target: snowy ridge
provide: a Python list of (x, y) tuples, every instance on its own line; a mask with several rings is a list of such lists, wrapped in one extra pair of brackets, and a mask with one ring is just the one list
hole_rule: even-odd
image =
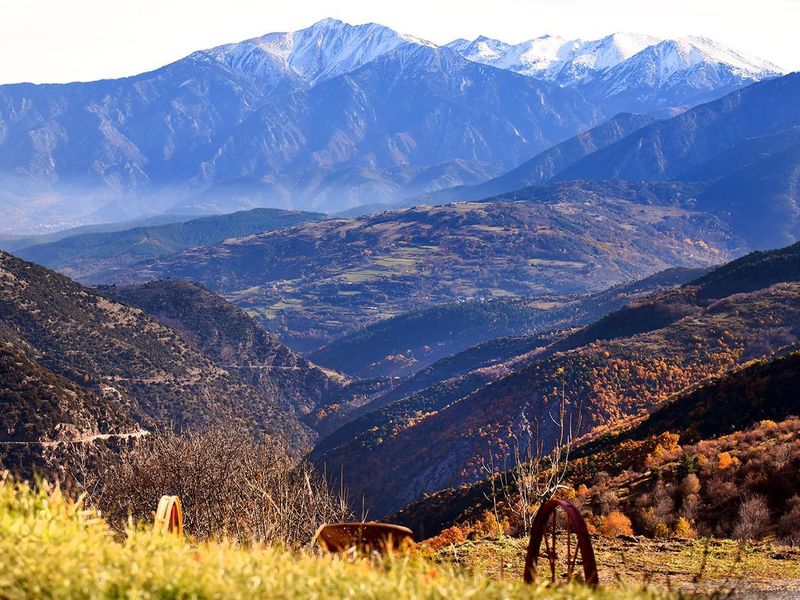
[(648, 73), (643, 78), (657, 85), (665, 83), (678, 72), (687, 71), (700, 64), (723, 67), (732, 75), (741, 79), (756, 80), (781, 74), (783, 70), (766, 60), (747, 57), (709, 39), (700, 37), (690, 37), (665, 40), (646, 35), (627, 33), (616, 33), (597, 40), (568, 40), (555, 36), (544, 36), (514, 45), (482, 36), (471, 42), (462, 38), (447, 45), (469, 60), (556, 82), (566, 87), (602, 77), (609, 71), (627, 63), (647, 65)]
[[(615, 33), (597, 40), (566, 39), (548, 35), (515, 44), (482, 36), (471, 41), (460, 39), (443, 46), (471, 61), (553, 82), (564, 87), (592, 84), (601, 88), (600, 95), (623, 93), (627, 87), (671, 88), (685, 84), (704, 90), (755, 81), (781, 74), (782, 69), (764, 60), (747, 57), (709, 39), (701, 37), (662, 39), (636, 33)], [(435, 44), (374, 23), (351, 25), (335, 19), (326, 19), (307, 28), (294, 32), (271, 33), (241, 42), (217, 47), (197, 54), (215, 59), (262, 90), (270, 90), (284, 84), (308, 86), (351, 72), (385, 55), (401, 49), (438, 48)]]

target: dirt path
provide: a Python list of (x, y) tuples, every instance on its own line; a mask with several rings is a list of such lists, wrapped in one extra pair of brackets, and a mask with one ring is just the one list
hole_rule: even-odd
[(140, 438), (150, 434), (148, 431), (142, 429), (133, 432), (118, 434), (94, 434), (66, 440), (44, 441), (0, 441), (0, 445), (15, 445), (30, 446), (53, 447), (63, 444), (75, 444), (92, 443), (99, 440), (119, 439), (123, 440)]

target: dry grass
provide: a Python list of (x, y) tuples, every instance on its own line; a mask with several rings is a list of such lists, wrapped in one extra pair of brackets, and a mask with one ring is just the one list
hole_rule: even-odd
[[(730, 540), (651, 540), (641, 537), (634, 538), (606, 539), (594, 538), (594, 546), (602, 585), (622, 589), (647, 584), (663, 590), (679, 590), (683, 592), (719, 593), (723, 596), (732, 590), (797, 590), (800, 594), (800, 550), (763, 543), (742, 545)], [(489, 539), (469, 541), (445, 547), (430, 555), (432, 559), (450, 564), (454, 564), (476, 575), (497, 578), (516, 578), (523, 568), (527, 539), (503, 537), (499, 539)]]
[(225, 541), (195, 543), (131, 528), (124, 535), (115, 537), (103, 519), (55, 491), (7, 483), (0, 483), (0, 598), (12, 600), (27, 598), (268, 598), (272, 599), (329, 598), (369, 599), (390, 598), (395, 600), (446, 598), (514, 598), (623, 600), (668, 598), (672, 596), (655, 592), (616, 589), (595, 591), (578, 586), (532, 590), (520, 582), (467, 574), (452, 566), (431, 563), (418, 555), (399, 556), (380, 562), (363, 559), (351, 560), (266, 546), (244, 548)]

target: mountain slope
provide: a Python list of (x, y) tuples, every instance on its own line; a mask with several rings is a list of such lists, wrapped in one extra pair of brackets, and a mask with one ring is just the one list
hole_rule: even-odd
[(706, 177), (710, 182), (707, 189), (698, 197), (698, 208), (721, 214), (729, 214), (729, 222), (739, 238), (743, 240), (752, 248), (766, 249), (790, 243), (800, 238), (800, 127), (794, 127), (774, 134), (750, 139), (681, 175), (682, 179), (688, 180)]
[(144, 227), (158, 226), (184, 222), (192, 220), (197, 216), (188, 215), (166, 214), (137, 220), (107, 223), (94, 225), (88, 225), (59, 230), (48, 234), (24, 236), (18, 235), (12, 235), (0, 237), (0, 248), (10, 253), (33, 246), (53, 243), (71, 237), (92, 233), (109, 233)]
[(328, 410), (332, 405), (345, 403), (350, 398), (345, 390), (346, 379), (335, 377), (314, 365), (279, 342), (242, 311), (219, 297), (195, 284), (180, 280), (168, 280), (127, 287), (100, 287), (100, 293), (128, 305), (140, 308), (161, 323), (180, 333), (186, 341), (209, 357), (220, 367), (234, 373), (265, 396), (275, 398), (280, 409), (294, 414), (313, 428), (320, 412)]
[(287, 438), (301, 448), (313, 435), (291, 415), (280, 407), (275, 397), (259, 392), (231, 373), (219, 367), (203, 354), (190, 346), (174, 331), (158, 323), (139, 310), (116, 303), (54, 272), (3, 253), (0, 257), (0, 312), (3, 324), (3, 342), (42, 367), (97, 395), (111, 398), (144, 429), (176, 429), (222, 423), (236, 423)]
[[(520, 361), (509, 374), (448, 405), (420, 415), (383, 437), (371, 440), (368, 446), (344, 444), (316, 458), (335, 472), (341, 467), (344, 479), (379, 515), (395, 510), (423, 493), (479, 479), (481, 459), (505, 465), (515, 440), (531, 435), (525, 424), (537, 423), (546, 445), (555, 433), (548, 415), (561, 392), (562, 380), (572, 409), (581, 415), (585, 431), (619, 421), (646, 410), (708, 377), (723, 374), (738, 365), (800, 340), (800, 285), (796, 271), (800, 262), (800, 244), (780, 251), (752, 255), (708, 275), (687, 286), (640, 301), (555, 344), (551, 350)], [(374, 477), (391, 463), (392, 481)], [(654, 311), (667, 316), (658, 321), (641, 317)]]
[(510, 192), (531, 186), (544, 184), (551, 180), (554, 176), (579, 160), (601, 149), (654, 122), (655, 119), (645, 115), (622, 113), (595, 127), (546, 150), (503, 175), (473, 186), (462, 186), (444, 189), (413, 198), (409, 201), (428, 204), (438, 204), (455, 201), (478, 200)]
[(681, 442), (694, 442), (715, 437), (746, 428), (764, 420), (780, 421), (797, 414), (797, 402), (800, 379), (800, 353), (792, 351), (769, 359), (758, 360), (704, 385), (677, 398), (654, 411), (644, 422), (617, 437), (621, 440), (638, 439), (668, 431), (680, 434)]
[(557, 180), (594, 179), (661, 180), (679, 177), (682, 173), (708, 161), (733, 146), (750, 138), (765, 135), (800, 125), (800, 73), (755, 84), (710, 103), (699, 106), (671, 119), (652, 124), (601, 150), (592, 154), (569, 167), (557, 175)]
[[(228, 241), (220, 245), (190, 250), (142, 263), (122, 273), (114, 272), (100, 279), (136, 282), (173, 277), (195, 281), (260, 317), (266, 327), (295, 349), (308, 351), (358, 326), (418, 309), (468, 298), (582, 293), (607, 288), (610, 284), (642, 277), (671, 266), (706, 266), (719, 261), (728, 251), (728, 236), (717, 220), (680, 207), (680, 192), (667, 184), (654, 193), (606, 186), (608, 194), (594, 202), (566, 187), (558, 196), (535, 201), (464, 203), (441, 207), (425, 207), (360, 218), (330, 220)], [(616, 198), (617, 193), (627, 198), (645, 196), (648, 203)]]
[(122, 231), (89, 233), (68, 237), (54, 242), (23, 248), (17, 251), (17, 256), (62, 271), (66, 274), (82, 281), (92, 281), (94, 274), (99, 271), (114, 271), (141, 260), (178, 252), (192, 247), (216, 244), (233, 237), (241, 237), (321, 219), (323, 214), (271, 209), (256, 209), (232, 214), (199, 218), (178, 223), (134, 228)]
[(0, 444), (14, 443), (31, 444), (70, 440), (95, 435), (132, 433), (138, 430), (136, 423), (121, 405), (117, 399), (110, 395), (97, 394), (66, 378), (55, 374), (29, 358), (25, 352), (15, 347), (20, 341), (9, 342), (10, 333), (4, 330), (2, 334), (4, 341), (0, 346)]
[(585, 101), (579, 93), (471, 62), (447, 49), (407, 44), (348, 74), (321, 82), (313, 88), (263, 104), (247, 121), (238, 126), (205, 169), (216, 181), (299, 171), (313, 167), (369, 167), (373, 169), (392, 169), (403, 166), (433, 166), (458, 160), (509, 168), (523, 159), (601, 120), (604, 112)]
[(674, 268), (633, 283), (620, 285), (605, 291), (582, 297), (567, 297), (501, 298), (457, 302), (401, 315), (375, 323), (346, 335), (311, 353), (310, 358), (320, 364), (359, 376), (401, 376), (419, 371), (442, 360), (450, 361), (454, 355), (474, 345), (496, 338), (542, 332), (553, 329), (580, 326), (624, 305), (635, 297), (657, 289), (681, 284), (697, 277), (702, 269)]
[[(782, 460), (781, 443), (794, 444), (792, 437), (784, 435), (775, 424), (794, 418), (798, 410), (798, 382), (800, 378), (800, 354), (795, 350), (767, 359), (755, 361), (676, 397), (638, 422), (578, 447), (573, 453), (570, 480), (573, 485), (581, 481), (590, 484), (599, 469), (613, 476), (628, 472), (627, 481), (603, 483), (605, 490), (623, 491), (629, 506), (638, 500), (643, 492), (651, 492), (646, 481), (661, 480), (675, 467), (674, 463), (665, 469), (658, 469), (659, 477), (653, 477), (653, 450), (660, 444), (678, 443), (685, 448), (673, 447), (670, 453), (674, 456), (676, 451), (692, 457), (701, 449), (705, 460), (724, 451), (741, 458), (775, 457), (775, 465), (769, 465), (767, 479), (746, 476), (748, 469), (738, 469), (740, 481), (729, 488), (738, 496), (745, 492), (786, 494), (786, 500), (794, 493), (794, 488), (785, 484), (785, 475), (773, 467), (784, 465), (790, 473), (794, 471), (791, 464)], [(413, 503), (388, 520), (433, 535), (453, 524), (474, 518), (491, 507), (491, 482), (485, 479), (475, 484), (443, 491)], [(705, 512), (713, 518), (720, 518), (720, 507), (733, 514), (728, 500), (712, 492), (710, 496), (718, 505)], [(701, 470), (706, 477), (720, 475), (712, 461), (709, 467)], [(763, 438), (779, 443), (777, 447), (764, 448)], [(637, 494), (631, 498), (630, 489), (636, 489)], [(784, 511), (777, 509), (775, 514), (782, 515)], [(684, 477), (678, 469), (678, 477)]]

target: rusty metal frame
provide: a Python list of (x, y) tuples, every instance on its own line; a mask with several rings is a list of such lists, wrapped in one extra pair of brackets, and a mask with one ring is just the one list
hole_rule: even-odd
[[(566, 553), (560, 558), (565, 559), (566, 581), (573, 581), (579, 553), (583, 569), (583, 580), (587, 585), (596, 586), (599, 580), (596, 562), (590, 536), (585, 522), (579, 510), (571, 503), (565, 500), (552, 499), (541, 506), (536, 514), (526, 555), (524, 577), (526, 584), (536, 581), (536, 571), (539, 558), (546, 559), (550, 570), (550, 582), (555, 583), (560, 579), (557, 575), (556, 566), (560, 557), (558, 550), (558, 513), (560, 509), (566, 519)], [(545, 544), (545, 554), (540, 553), (543, 540)], [(573, 551), (572, 538), (574, 534), (576, 541)]]
[(381, 554), (395, 550), (399, 550), (414, 545), (413, 534), (410, 529), (397, 525), (374, 522), (354, 522), (350, 523), (323, 524), (317, 531), (313, 540), (324, 550), (331, 552), (349, 552), (353, 551), (370, 553), (375, 552)]

